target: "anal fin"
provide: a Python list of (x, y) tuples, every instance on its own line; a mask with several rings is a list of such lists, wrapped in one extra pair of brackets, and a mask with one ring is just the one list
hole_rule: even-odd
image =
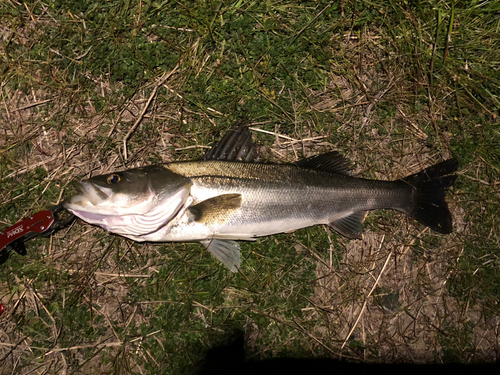
[(209, 251), (231, 271), (237, 273), (241, 263), (241, 259), (240, 248), (238, 242), (232, 240), (216, 239), (215, 238), (202, 241), (201, 242)]
[(362, 237), (363, 226), (362, 222), (363, 222), (366, 216), (366, 211), (359, 211), (352, 214), (346, 217), (330, 222), (328, 225), (342, 235), (352, 239), (361, 239)]

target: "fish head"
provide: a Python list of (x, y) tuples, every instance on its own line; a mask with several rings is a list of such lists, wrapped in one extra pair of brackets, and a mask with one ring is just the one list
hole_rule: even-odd
[(150, 233), (171, 220), (183, 205), (190, 192), (191, 181), (187, 178), (179, 175), (161, 166), (148, 166), (97, 176), (82, 180), (76, 187), (79, 193), (64, 201), (65, 208), (88, 223), (98, 225), (112, 232), (127, 236), (127, 234), (140, 235)]

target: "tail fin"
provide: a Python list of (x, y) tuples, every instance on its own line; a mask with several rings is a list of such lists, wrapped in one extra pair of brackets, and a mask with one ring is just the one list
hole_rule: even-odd
[(447, 189), (452, 186), (457, 177), (455, 173), (458, 167), (458, 163), (456, 159), (449, 159), (402, 179), (406, 183), (413, 187), (413, 194), (412, 205), (408, 214), (415, 219), (435, 231), (445, 234), (452, 232), (452, 218), (445, 199)]

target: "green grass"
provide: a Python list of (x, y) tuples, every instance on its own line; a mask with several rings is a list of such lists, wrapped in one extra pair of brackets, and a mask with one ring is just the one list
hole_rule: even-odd
[[(30, 241), (26, 258), (13, 254), (0, 272), (0, 295), (6, 311), (0, 318), (0, 357), (6, 372), (89, 373), (189, 373), (199, 364), (207, 350), (244, 331), (247, 359), (261, 359), (285, 356), (348, 358), (356, 362), (494, 362), (498, 335), (500, 270), (499, 255), (500, 69), (499, 5), (492, 1), (447, 1), (245, 2), (89, 1), (19, 2), (9, 1), (0, 3), (0, 228), (9, 226), (31, 213), (50, 207), (72, 192), (72, 183), (85, 176), (147, 164), (198, 158), (236, 121), (247, 117), (254, 127), (292, 138), (299, 142), (255, 132), (263, 161), (287, 162), (335, 148), (357, 163), (357, 169), (365, 178), (396, 179), (451, 156), (460, 160), (459, 178), (448, 196), (455, 221), (455, 232), (447, 237), (431, 233), (398, 212), (374, 212), (367, 217), (364, 241), (350, 241), (320, 226), (242, 244), (243, 265), (239, 274), (231, 274), (198, 244), (138, 244), (78, 222), (54, 236)], [(142, 118), (127, 139), (127, 159), (122, 143), (138, 119)], [(172, 73), (154, 93), (161, 76)], [(144, 117), (140, 118), (148, 98), (153, 97)]]

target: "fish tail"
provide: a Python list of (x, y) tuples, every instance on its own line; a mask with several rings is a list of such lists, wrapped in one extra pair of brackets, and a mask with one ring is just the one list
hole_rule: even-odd
[(413, 218), (437, 232), (445, 234), (452, 232), (452, 217), (445, 199), (447, 189), (452, 186), (457, 177), (455, 173), (458, 167), (458, 163), (456, 159), (450, 159), (427, 168), (417, 173), (406, 177), (401, 180), (413, 187), (413, 191), (411, 204), (406, 213)]

